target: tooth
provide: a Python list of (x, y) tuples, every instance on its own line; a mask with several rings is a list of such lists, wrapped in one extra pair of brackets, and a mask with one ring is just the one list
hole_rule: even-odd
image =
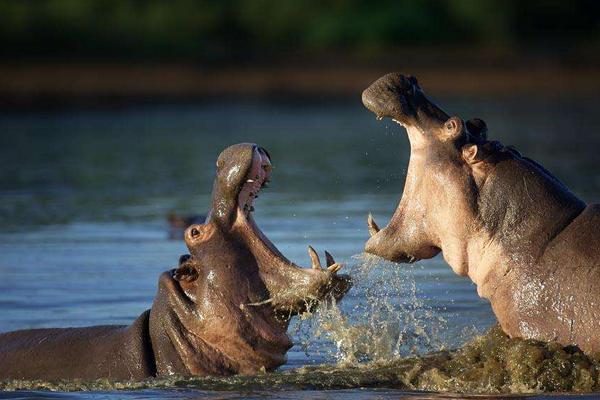
[(309, 244), (308, 249), (308, 253), (311, 259), (312, 266), (312, 270), (313, 269), (321, 270), (322, 269), (319, 257), (317, 253)]
[(247, 182), (248, 183), (252, 183), (255, 181), (252, 179), (247, 179), (246, 183)]
[(327, 251), (325, 251), (326, 261), (326, 265), (329, 266), (330, 266), (336, 263), (332, 255)]
[(383, 117), (378, 115), (376, 116), (376, 120), (380, 121), (381, 119), (382, 121)]
[(326, 269), (330, 272), (333, 273), (335, 273), (340, 270), (343, 266), (344, 265), (337, 263), (335, 263), (331, 265)]
[(368, 216), (367, 222), (370, 235), (370, 236), (374, 236), (376, 234), (380, 231), (380, 229), (374, 220), (374, 219), (371, 213), (369, 213)]

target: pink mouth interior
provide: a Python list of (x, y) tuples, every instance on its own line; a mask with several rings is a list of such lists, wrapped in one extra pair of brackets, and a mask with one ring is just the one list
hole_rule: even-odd
[(260, 148), (255, 148), (253, 158), (252, 164), (248, 173), (246, 179), (238, 196), (238, 206), (247, 217), (253, 210), (253, 203), (264, 184), (269, 183), (269, 178), (272, 167), (269, 157)]
[(266, 153), (261, 148), (256, 148), (254, 151), (253, 161), (245, 181), (240, 191), (238, 197), (238, 207), (236, 223), (243, 230), (247, 232), (250, 231), (251, 235), (244, 235), (248, 240), (248, 244), (257, 258), (270, 261), (270, 263), (277, 262), (291, 266), (296, 266), (287, 259), (263, 233), (257, 225), (252, 215), (254, 208), (254, 200), (257, 198), (260, 191), (270, 180), (270, 176), (272, 168), (270, 160)]

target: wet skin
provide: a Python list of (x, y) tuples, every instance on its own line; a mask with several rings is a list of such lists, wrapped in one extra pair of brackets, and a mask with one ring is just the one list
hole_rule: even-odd
[(323, 268), (313, 248), (308, 248), (313, 262), (312, 268), (303, 269), (288, 261), (261, 232), (252, 218), (253, 202), (261, 189), (269, 180), (271, 163), (266, 151), (254, 144), (237, 144), (223, 151), (217, 161), (217, 174), (213, 188), (212, 208), (204, 224), (191, 225), (185, 232), (185, 241), (190, 253), (181, 257), (177, 268), (163, 273), (159, 278), (158, 291), (150, 310), (146, 311), (130, 326), (102, 326), (82, 328), (40, 329), (19, 331), (0, 334), (0, 378), (50, 380), (80, 378), (85, 379), (108, 378), (117, 380), (138, 379), (175, 374), (186, 375), (213, 375), (252, 374), (262, 371), (271, 371), (286, 362), (286, 353), (293, 344), (286, 332), (291, 317), (312, 309), (325, 298), (340, 300), (351, 286), (350, 277), (336, 273), (342, 267), (326, 252), (327, 265)]
[(469, 277), (476, 285), (479, 295), (490, 300), (495, 314), (505, 332), (512, 337), (524, 337), (577, 345), (587, 352), (600, 351), (600, 320), (597, 313), (600, 300), (600, 205), (588, 205), (577, 197), (562, 183), (541, 165), (496, 141), (488, 141), (486, 123), (479, 119), (464, 121), (448, 115), (427, 98), (414, 77), (393, 73), (380, 78), (364, 91), (362, 97), (364, 105), (379, 118), (389, 117), (406, 128), (411, 148), (411, 154), (402, 198), (388, 225), (381, 230), (369, 214), (368, 223), (371, 236), (364, 247), (367, 252), (398, 262), (412, 262), (433, 257), (440, 252), (456, 274)]

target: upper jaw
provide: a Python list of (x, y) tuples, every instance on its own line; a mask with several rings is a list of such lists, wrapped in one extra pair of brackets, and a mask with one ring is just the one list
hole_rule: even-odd
[(411, 76), (405, 76), (399, 73), (390, 73), (374, 81), (362, 94), (362, 101), (366, 108), (375, 113), (378, 118), (389, 117), (405, 127), (417, 126), (422, 130), (426, 130), (441, 126), (450, 117), (426, 97), (415, 78)]
[(377, 115), (378, 118), (389, 117), (404, 122), (416, 117), (415, 111), (412, 105), (409, 101), (414, 94), (416, 81), (413, 82), (412, 78), (395, 73), (391, 73), (380, 78), (363, 91), (362, 96), (362, 100), (365, 107)]

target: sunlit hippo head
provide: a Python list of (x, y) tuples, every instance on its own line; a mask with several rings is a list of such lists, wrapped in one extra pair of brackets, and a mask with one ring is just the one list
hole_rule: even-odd
[(365, 247), (366, 251), (393, 261), (404, 262), (433, 257), (440, 252), (440, 230), (461, 231), (461, 226), (447, 226), (448, 213), (469, 212), (474, 206), (477, 196), (469, 164), (486, 151), (483, 145), (487, 129), (482, 119), (472, 119), (465, 124), (459, 117), (450, 117), (426, 97), (415, 78), (397, 73), (390, 73), (377, 80), (362, 93), (363, 104), (379, 118), (389, 117), (406, 129), (411, 146), (411, 157), (402, 199), (388, 226), (380, 230), (370, 215), (368, 222), (371, 236)]
[[(178, 268), (162, 275), (153, 313), (160, 298), (169, 312), (172, 330), (167, 336), (160, 332), (154, 340), (163, 342), (162, 348), (169, 348), (165, 342), (179, 342), (156, 359), (159, 374), (166, 374), (169, 370), (182, 371), (193, 375), (214, 374), (255, 373), (262, 370), (272, 370), (286, 362), (285, 354), (292, 344), (286, 332), (291, 317), (313, 309), (319, 302), (329, 297), (339, 301), (351, 286), (349, 276), (336, 274), (341, 267), (326, 251), (326, 265), (322, 266), (316, 252), (309, 246), (312, 268), (300, 268), (282, 255), (260, 230), (253, 219), (254, 203), (260, 192), (269, 182), (272, 168), (271, 159), (266, 150), (254, 144), (245, 143), (232, 146), (223, 151), (218, 158), (212, 197), (212, 207), (205, 223), (192, 225), (185, 232), (185, 242), (191, 254), (182, 257)], [(202, 348), (202, 360), (196, 355)]]
[(587, 352), (600, 352), (599, 322), (597, 312), (600, 298), (600, 205), (587, 205), (546, 169), (533, 160), (498, 142), (488, 140), (486, 124), (480, 119), (472, 119), (464, 123), (459, 117), (450, 117), (426, 97), (415, 78), (394, 73), (381, 77), (364, 91), (362, 97), (364, 105), (379, 118), (388, 117), (405, 127), (410, 144), (410, 158), (402, 198), (388, 225), (380, 230), (371, 215), (367, 220), (371, 236), (364, 247), (367, 252), (398, 262), (410, 262), (433, 257), (441, 251), (445, 260), (457, 274), (467, 276), (476, 284), (479, 295), (489, 299), (503, 330), (512, 337), (522, 337), (577, 345)]

